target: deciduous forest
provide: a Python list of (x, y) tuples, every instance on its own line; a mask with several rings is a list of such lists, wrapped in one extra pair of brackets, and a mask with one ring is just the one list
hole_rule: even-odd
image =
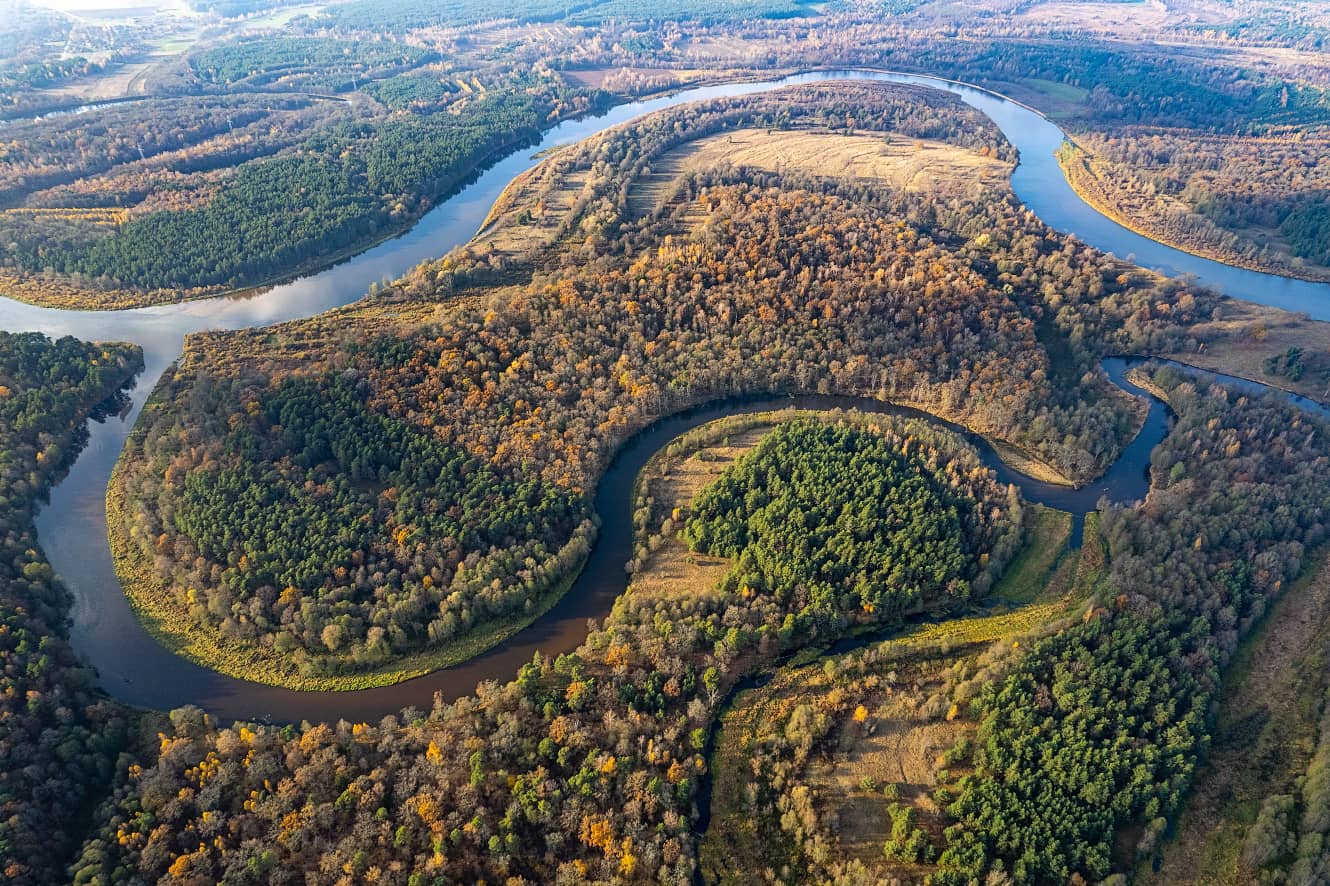
[[(260, 652), (278, 682), (367, 669), (517, 610), (563, 576), (584, 533), (585, 499), (616, 444), (653, 419), (694, 403), (741, 394), (788, 391), (845, 393), (924, 405), (1034, 453), (1064, 475), (1083, 481), (1106, 468), (1135, 422), (1132, 405), (1093, 373), (1097, 354), (1186, 337), (1179, 324), (1208, 310), (1205, 298), (1169, 288), (1023, 224), (1007, 193), (986, 191), (952, 209), (892, 190), (721, 173), (690, 179), (668, 210), (630, 222), (623, 182), (672, 142), (692, 111), (660, 117), (643, 135), (618, 131), (595, 153), (606, 169), (584, 188), (580, 221), (586, 245), (531, 282), (460, 301), (449, 294), (490, 276), (488, 259), (450, 258), (375, 296), (385, 306), (443, 299), (441, 321), (351, 342), (322, 320), (279, 333), (302, 344), (295, 351), (273, 346), (267, 335), (219, 335), (191, 347), (141, 423), (113, 494), (125, 500), (112, 531), (125, 547), (122, 577), (184, 634), (200, 625), (219, 638), (204, 659), (216, 665), (238, 647)], [(738, 103), (738, 116), (797, 114), (818, 91), (806, 88), (786, 96)], [(1067, 369), (1071, 386), (1056, 381), (1039, 329), (1085, 369)], [(487, 470), (458, 485), (430, 465), (467, 464), (466, 453), (487, 459)], [(880, 88), (861, 91), (903, 115), (921, 94)], [(944, 104), (922, 115), (973, 117)], [(1113, 316), (1126, 323), (1095, 342)], [(460, 531), (478, 520), (490, 526), (486, 533)], [(722, 125), (703, 115), (700, 132)], [(1078, 280), (1053, 292), (1051, 279)], [(657, 146), (651, 132), (676, 134)], [(372, 513), (372, 528), (350, 529)], [(1162, 297), (1171, 307), (1151, 318)]]
[[(237, 0), (72, 14), (21, 2), (0, 41), (0, 328), (97, 332), (85, 309), (138, 345), (0, 331), (0, 873), (13, 884), (559, 883), (1310, 884), (1330, 878), (1330, 545), (1330, 429), (1317, 396), (1330, 362), (1330, 334), (1302, 289), (1330, 279), (1330, 97), (1324, 5), (914, 0), (303, 2)], [(1151, 272), (1084, 226), (1045, 223), (1026, 162), (1106, 216), (1164, 244), (1263, 273), (1264, 289)], [(121, 606), (116, 655), (148, 650), (181, 667), (164, 682), (80, 639), (108, 623)], [(844, 77), (846, 68), (923, 73), (996, 91), (994, 96)], [(445, 207), (455, 231), (414, 225), (478, 177), (482, 185)], [(1038, 166), (1006, 113), (1052, 139)], [(93, 511), (97, 538), (69, 539)]]

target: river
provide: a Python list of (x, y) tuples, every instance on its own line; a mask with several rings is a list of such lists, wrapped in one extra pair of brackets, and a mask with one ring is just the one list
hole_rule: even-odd
[[(585, 570), (564, 598), (550, 612), (500, 646), (464, 664), (385, 688), (342, 693), (297, 692), (226, 677), (181, 659), (158, 644), (138, 623), (116, 579), (106, 538), (104, 496), (109, 477), (135, 419), (160, 376), (181, 352), (185, 335), (202, 330), (248, 328), (311, 316), (358, 300), (372, 283), (396, 278), (419, 263), (442, 255), (473, 237), (495, 199), (515, 176), (539, 163), (535, 155), (649, 113), (686, 102), (762, 92), (788, 85), (831, 80), (867, 80), (928, 86), (951, 92), (990, 117), (1021, 154), (1011, 182), (1017, 197), (1048, 224), (1095, 247), (1168, 274), (1184, 274), (1234, 297), (1330, 319), (1330, 286), (1235, 268), (1173, 249), (1119, 226), (1082, 201), (1069, 186), (1053, 154), (1064, 138), (1057, 126), (1027, 107), (979, 88), (925, 76), (866, 71), (816, 71), (768, 81), (708, 86), (615, 107), (604, 114), (565, 121), (547, 131), (538, 144), (499, 159), (405, 233), (325, 270), (258, 293), (122, 311), (88, 312), (40, 308), (0, 297), (0, 329), (133, 342), (144, 348), (145, 368), (129, 391), (130, 408), (121, 416), (89, 424), (89, 442), (37, 518), (38, 537), (51, 563), (74, 596), (71, 636), (74, 647), (98, 670), (100, 687), (129, 704), (164, 709), (194, 702), (223, 719), (371, 719), (409, 705), (427, 708), (436, 692), (449, 699), (471, 692), (481, 679), (509, 679), (537, 648), (549, 655), (575, 648), (586, 634), (586, 619), (603, 617), (626, 584), (622, 567), (631, 549), (628, 495), (634, 476), (652, 452), (684, 430), (723, 415), (793, 404), (821, 408), (851, 405), (882, 411), (898, 411), (879, 403), (819, 397), (714, 404), (665, 419), (633, 438), (618, 454), (597, 490), (596, 507), (604, 526)], [(1154, 398), (1145, 427), (1101, 481), (1079, 491), (1043, 484), (1010, 470), (978, 439), (985, 460), (1007, 481), (1018, 483), (1027, 499), (1078, 513), (1092, 509), (1102, 494), (1117, 502), (1143, 497), (1149, 452), (1167, 430), (1167, 411)], [(1116, 383), (1132, 389), (1123, 376), (1129, 363), (1112, 359), (1104, 364)]]

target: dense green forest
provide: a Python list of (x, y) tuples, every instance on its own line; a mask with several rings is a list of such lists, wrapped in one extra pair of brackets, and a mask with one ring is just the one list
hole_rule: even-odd
[(1294, 254), (1321, 265), (1330, 265), (1330, 199), (1323, 199), (1318, 202), (1304, 203), (1291, 211), (1279, 223), (1280, 232), (1288, 242)]
[(770, 594), (812, 621), (841, 619), (857, 611), (889, 615), (958, 605), (969, 599), (982, 545), (972, 538), (972, 503), (948, 490), (944, 481), (930, 477), (926, 466), (868, 432), (807, 422), (783, 425), (700, 495), (692, 508), (682, 534), (692, 548), (736, 561), (721, 588), (730, 593)]
[(40, 499), (71, 462), (87, 437), (83, 421), (96, 406), (114, 395), (142, 365), (138, 349), (122, 345), (91, 345), (68, 337), (53, 341), (40, 335), (0, 333), (0, 870), (7, 882), (58, 882), (67, 856), (79, 840), (79, 818), (85, 804), (106, 790), (118, 755), (128, 742), (129, 721), (124, 709), (93, 694), (92, 677), (67, 644), (68, 597), (37, 546), (32, 520)]
[[(304, 671), (329, 673), (360, 667), (426, 644), (444, 644), (482, 622), (529, 610), (536, 598), (581, 563), (559, 559), (557, 567), (544, 565), (590, 515), (586, 501), (573, 491), (533, 479), (504, 475), (476, 456), (445, 444), (426, 430), (369, 409), (369, 385), (341, 377), (286, 380), (267, 392), (223, 438), (219, 465), (187, 474), (159, 553), (185, 564), (199, 558), (222, 565), (215, 591), (190, 607), (190, 617), (230, 638), (272, 637), (273, 649)], [(523, 561), (542, 563), (538, 569), (522, 568)]]

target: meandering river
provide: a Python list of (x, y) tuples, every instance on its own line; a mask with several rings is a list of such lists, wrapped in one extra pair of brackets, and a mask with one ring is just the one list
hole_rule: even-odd
[[(548, 655), (574, 649), (586, 635), (588, 618), (602, 618), (625, 587), (623, 567), (631, 552), (630, 490), (636, 474), (653, 452), (683, 431), (723, 415), (791, 406), (814, 408), (854, 407), (881, 412), (909, 412), (881, 403), (829, 397), (778, 397), (712, 404), (658, 421), (623, 446), (598, 487), (595, 505), (604, 525), (587, 565), (569, 592), (550, 612), (500, 646), (464, 664), (385, 688), (339, 693), (296, 692), (224, 676), (181, 659), (158, 644), (137, 622), (115, 575), (107, 542), (104, 497), (110, 474), (144, 401), (192, 331), (255, 327), (309, 316), (359, 300), (371, 283), (396, 278), (420, 262), (442, 255), (473, 237), (495, 199), (515, 176), (537, 164), (535, 155), (654, 111), (691, 101), (764, 92), (787, 85), (830, 80), (869, 80), (927, 86), (951, 92), (990, 117), (1021, 154), (1011, 182), (1017, 197), (1048, 224), (1102, 250), (1171, 275), (1185, 274), (1230, 296), (1330, 319), (1330, 285), (1300, 281), (1233, 267), (1178, 251), (1121, 227), (1082, 201), (1069, 186), (1053, 154), (1065, 137), (1054, 124), (1027, 107), (976, 87), (925, 76), (856, 70), (811, 72), (774, 80), (703, 87), (617, 107), (603, 114), (564, 122), (548, 131), (538, 144), (498, 160), (402, 236), (380, 244), (339, 265), (260, 293), (124, 311), (86, 312), (39, 308), (0, 297), (0, 329), (133, 342), (144, 348), (145, 368), (129, 392), (130, 406), (123, 416), (89, 424), (90, 441), (37, 517), (38, 537), (51, 563), (74, 595), (72, 643), (99, 672), (99, 685), (112, 696), (132, 704), (165, 709), (193, 702), (222, 718), (289, 721), (331, 719), (369, 720), (410, 705), (427, 709), (435, 692), (450, 699), (471, 692), (481, 679), (509, 679), (537, 648)], [(1017, 483), (1028, 500), (1079, 513), (1093, 509), (1100, 497), (1129, 502), (1145, 495), (1149, 453), (1168, 430), (1165, 406), (1151, 397), (1150, 413), (1140, 433), (1100, 482), (1079, 490), (1043, 484), (1009, 469), (984, 441), (967, 434), (1004, 481)], [(1118, 357), (1104, 362), (1111, 379), (1137, 396), (1149, 396), (1125, 380), (1130, 361)], [(1296, 397), (1302, 406), (1327, 414), (1324, 406)], [(1256, 391), (1264, 385), (1221, 377)]]

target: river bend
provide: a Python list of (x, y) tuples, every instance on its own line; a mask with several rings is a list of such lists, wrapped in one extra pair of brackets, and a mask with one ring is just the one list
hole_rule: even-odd
[[(928, 76), (857, 70), (809, 72), (767, 81), (708, 86), (619, 106), (599, 115), (565, 121), (547, 131), (538, 144), (497, 160), (403, 235), (380, 244), (343, 263), (259, 293), (121, 311), (87, 312), (42, 308), (0, 298), (0, 329), (133, 342), (144, 348), (145, 368), (129, 391), (130, 405), (124, 415), (89, 424), (89, 442), (37, 518), (38, 537), (51, 563), (74, 596), (71, 637), (74, 647), (97, 669), (102, 689), (130, 704), (165, 709), (193, 702), (225, 719), (371, 719), (410, 705), (427, 708), (436, 692), (449, 699), (471, 692), (480, 679), (509, 679), (537, 648), (548, 655), (574, 649), (586, 634), (586, 619), (603, 617), (626, 584), (622, 565), (631, 551), (630, 488), (639, 469), (658, 448), (687, 429), (725, 415), (790, 406), (906, 412), (879, 402), (822, 397), (782, 397), (711, 404), (659, 421), (630, 440), (617, 455), (598, 487), (595, 504), (604, 526), (586, 568), (563, 599), (550, 612), (497, 648), (465, 663), (389, 687), (342, 693), (297, 692), (227, 677), (177, 657), (156, 642), (138, 623), (116, 578), (107, 541), (104, 497), (110, 474), (148, 394), (181, 351), (185, 335), (203, 330), (250, 328), (311, 316), (358, 300), (373, 282), (395, 279), (423, 261), (441, 256), (473, 237), (495, 200), (512, 178), (538, 164), (538, 154), (652, 112), (691, 101), (758, 93), (793, 84), (834, 80), (866, 80), (927, 86), (953, 93), (991, 118), (1021, 156), (1010, 182), (1017, 197), (1050, 226), (1099, 249), (1170, 275), (1187, 275), (1225, 294), (1330, 320), (1330, 286), (1236, 268), (1173, 249), (1120, 226), (1081, 200), (1069, 186), (1053, 154), (1065, 138), (1056, 125), (1027, 107), (980, 88)], [(967, 434), (1003, 480), (1018, 484), (1028, 500), (1083, 514), (1102, 497), (1128, 502), (1144, 496), (1150, 451), (1168, 430), (1166, 408), (1151, 396), (1150, 414), (1142, 430), (1102, 480), (1080, 491), (1044, 484), (1008, 469), (985, 442)], [(1127, 359), (1104, 361), (1112, 380), (1138, 396), (1150, 396), (1126, 382)], [(1220, 377), (1253, 390), (1265, 387), (1257, 383)], [(1299, 405), (1325, 413), (1321, 405), (1298, 397)]]

